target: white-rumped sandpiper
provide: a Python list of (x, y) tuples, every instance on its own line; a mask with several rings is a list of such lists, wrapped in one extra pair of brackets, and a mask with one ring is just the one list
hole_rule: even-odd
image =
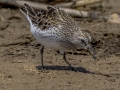
[(96, 58), (95, 55), (95, 51), (93, 47), (91, 46), (90, 41), (91, 43), (91, 38), (87, 32), (80, 30), (80, 28), (71, 16), (68, 15), (65, 11), (60, 9), (61, 8), (56, 7), (52, 7), (48, 6), (47, 9), (48, 10), (38, 10), (34, 9), (27, 4), (24, 4), (24, 7), (20, 7), (20, 11), (26, 16), (30, 24), (30, 29), (32, 33), (37, 40), (42, 46), (41, 50), (40, 48), (41, 54), (41, 58), (42, 68), (44, 67), (43, 64), (43, 52), (44, 46), (47, 47), (52, 48), (58, 50), (60, 50), (60, 53), (63, 54), (63, 58), (66, 63), (71, 67), (72, 67), (69, 63), (66, 58), (66, 50), (74, 50), (79, 48), (86, 49), (93, 55), (94, 59)]

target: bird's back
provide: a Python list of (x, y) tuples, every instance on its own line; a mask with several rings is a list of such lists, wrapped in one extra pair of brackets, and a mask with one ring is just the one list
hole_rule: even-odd
[[(76, 39), (76, 35), (81, 35), (79, 36), (85, 37), (85, 34), (81, 31), (79, 27), (72, 17), (68, 15), (65, 11), (58, 9), (60, 8), (54, 7), (55, 8), (51, 7), (47, 7), (47, 10), (38, 10), (34, 9), (28, 5), (24, 3), (25, 7), (20, 8), (23, 13), (25, 14), (29, 21), (30, 22), (31, 30), (33, 34), (40, 43), (46, 46), (47, 42), (51, 42), (52, 44), (50, 45), (54, 47), (54, 45), (57, 47), (62, 47), (70, 49), (74, 49), (75, 47), (74, 43), (72, 42)], [(56, 46), (57, 45), (59, 46)]]

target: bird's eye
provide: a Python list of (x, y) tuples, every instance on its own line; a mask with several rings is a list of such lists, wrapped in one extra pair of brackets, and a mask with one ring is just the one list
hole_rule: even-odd
[(85, 45), (87, 45), (85, 41), (83, 40), (80, 41)]

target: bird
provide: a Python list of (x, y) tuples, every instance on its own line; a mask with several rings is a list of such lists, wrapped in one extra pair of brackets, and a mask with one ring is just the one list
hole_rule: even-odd
[(42, 47), (41, 47), (40, 51), (41, 59), (41, 65), (42, 69), (44, 69), (43, 58), (44, 47), (50, 48), (53, 49), (58, 50), (61, 52), (59, 53), (63, 55), (63, 59), (72, 69), (72, 65), (67, 61), (66, 56), (67, 53), (65, 52), (68, 50), (73, 50), (73, 51), (79, 48), (87, 50), (91, 53), (94, 59), (96, 59), (96, 52), (94, 48), (92, 47), (91, 43), (91, 39), (90, 35), (86, 32), (81, 30), (79, 26), (75, 20), (63, 10), (62, 10), (58, 7), (47, 6), (46, 9), (48, 10), (39, 10), (34, 8), (30, 6), (26, 3), (24, 3), (24, 6), (19, 7), (21, 12), (25, 15), (30, 25), (30, 30), (35, 38), (37, 39), (38, 43), (40, 43)]

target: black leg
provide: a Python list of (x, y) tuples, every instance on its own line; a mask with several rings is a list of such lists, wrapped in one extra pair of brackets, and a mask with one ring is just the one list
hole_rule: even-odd
[(43, 56), (44, 46), (42, 46), (40, 50), (41, 58), (42, 69), (44, 69), (43, 60)]
[(64, 51), (63, 57), (64, 61), (68, 64), (71, 69), (73, 70), (73, 68), (69, 62), (67, 61), (66, 57), (66, 53)]

